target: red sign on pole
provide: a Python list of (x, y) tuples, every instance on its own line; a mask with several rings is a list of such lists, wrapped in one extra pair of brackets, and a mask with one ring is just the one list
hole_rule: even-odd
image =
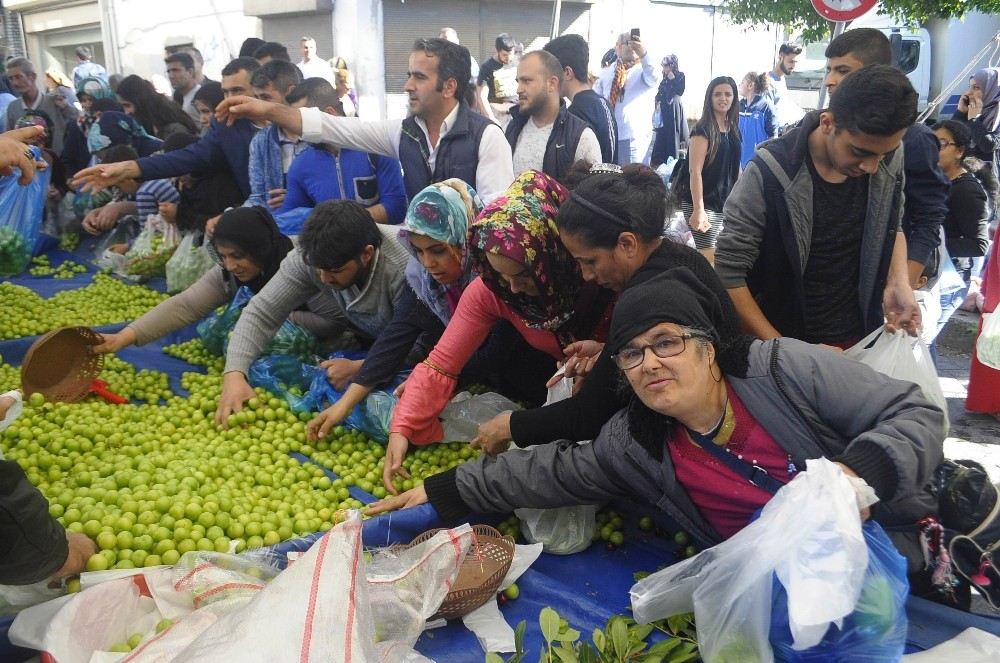
[(878, 0), (811, 0), (814, 8), (820, 15), (828, 20), (836, 22), (848, 21), (856, 19), (869, 11), (875, 6)]

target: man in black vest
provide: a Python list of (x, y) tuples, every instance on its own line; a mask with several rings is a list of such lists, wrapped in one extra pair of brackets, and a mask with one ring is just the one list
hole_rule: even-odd
[(559, 60), (546, 50), (529, 52), (521, 60), (517, 69), (518, 96), (519, 104), (511, 109), (511, 120), (506, 129), (506, 136), (513, 151), (514, 172), (520, 173), (530, 169), (540, 170), (557, 179), (562, 179), (574, 162), (582, 159), (594, 164), (602, 161), (601, 148), (593, 129), (583, 120), (571, 114), (562, 104), (561, 85), (563, 72)]
[(409, 199), (431, 183), (454, 177), (459, 178), (475, 188), (484, 201), (488, 202), (502, 194), (513, 180), (511, 150), (499, 127), (471, 110), (464, 101), (470, 75), (470, 58), (467, 48), (439, 38), (417, 40), (409, 58), (408, 77), (403, 90), (408, 94), (410, 115), (404, 120), (362, 121), (357, 118), (335, 117), (314, 108), (294, 109), (246, 97), (225, 99), (216, 112), (219, 120), (230, 122), (240, 118), (271, 122), (309, 142), (320, 143), (398, 158), (403, 168), (405, 188)]

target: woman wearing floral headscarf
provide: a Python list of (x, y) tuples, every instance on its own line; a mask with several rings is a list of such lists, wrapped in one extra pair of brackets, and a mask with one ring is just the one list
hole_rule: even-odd
[(80, 81), (76, 88), (76, 96), (83, 111), (77, 117), (75, 123), (67, 125), (63, 151), (61, 157), (65, 164), (69, 178), (82, 169), (92, 165), (92, 158), (86, 142), (90, 129), (102, 112), (109, 110), (122, 110), (117, 101), (114, 93), (105, 81), (99, 78), (87, 78)]
[(321, 364), (327, 371), (330, 382), (338, 390), (346, 390), (343, 396), (309, 423), (308, 428), (311, 439), (320, 439), (350, 414), (351, 410), (376, 387), (388, 381), (400, 371), (419, 338), (432, 344), (440, 338), (456, 309), (460, 296), (474, 276), (467, 244), (470, 225), (484, 207), (477, 193), (464, 182), (455, 178), (427, 186), (411, 200), (398, 240), (412, 255), (406, 267), (407, 288), (403, 288), (391, 322), (379, 335), (364, 360), (332, 359)]
[[(395, 493), (392, 476), (404, 473), (402, 461), (410, 442), (426, 444), (442, 440), (443, 431), (438, 416), (452, 396), (463, 367), (498, 322), (507, 321), (532, 348), (542, 351), (555, 361), (563, 359), (563, 347), (579, 339), (604, 339), (610, 315), (611, 292), (583, 281), (578, 265), (560, 241), (555, 219), (559, 207), (568, 197), (567, 189), (539, 171), (528, 171), (519, 176), (505, 193), (487, 206), (471, 228), (469, 243), (473, 265), (479, 276), (468, 284), (445, 332), (426, 360), (415, 367), (393, 415), (382, 478), (388, 491)], [(502, 360), (513, 361), (513, 355)]]
[(162, 140), (149, 135), (145, 130), (133, 117), (121, 112), (111, 111), (102, 113), (90, 127), (87, 135), (89, 151), (95, 155), (103, 150), (115, 145), (128, 145), (134, 149), (140, 157), (146, 157), (160, 150), (162, 145)]

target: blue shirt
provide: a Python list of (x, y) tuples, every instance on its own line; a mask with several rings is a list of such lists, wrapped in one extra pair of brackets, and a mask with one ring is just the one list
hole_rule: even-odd
[(352, 200), (366, 207), (381, 204), (385, 207), (390, 223), (397, 224), (404, 219), (407, 203), (399, 161), (383, 156), (377, 156), (349, 149), (341, 149), (337, 156), (323, 147), (311, 147), (294, 159), (287, 175), (287, 190), (284, 202), (278, 213), (302, 207), (312, 207), (321, 202), (334, 199)]

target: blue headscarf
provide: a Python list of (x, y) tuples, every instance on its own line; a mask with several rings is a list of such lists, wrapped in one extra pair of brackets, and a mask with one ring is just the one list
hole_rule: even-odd
[(133, 147), (140, 157), (148, 156), (161, 149), (162, 141), (148, 135), (143, 127), (132, 117), (124, 113), (115, 111), (107, 111), (102, 113), (90, 128), (87, 137), (89, 151), (92, 155), (111, 146), (124, 144)]
[[(483, 208), (483, 203), (473, 188), (460, 179), (452, 178), (423, 188), (410, 202), (404, 222), (399, 232), (399, 241), (412, 254), (406, 269), (406, 280), (421, 301), (426, 305), (446, 324), (450, 321), (458, 297), (474, 276), (470, 252), (467, 247), (469, 226)], [(459, 252), (463, 274), (457, 282), (447, 285), (440, 284), (422, 266), (409, 239), (410, 232), (449, 244)]]

